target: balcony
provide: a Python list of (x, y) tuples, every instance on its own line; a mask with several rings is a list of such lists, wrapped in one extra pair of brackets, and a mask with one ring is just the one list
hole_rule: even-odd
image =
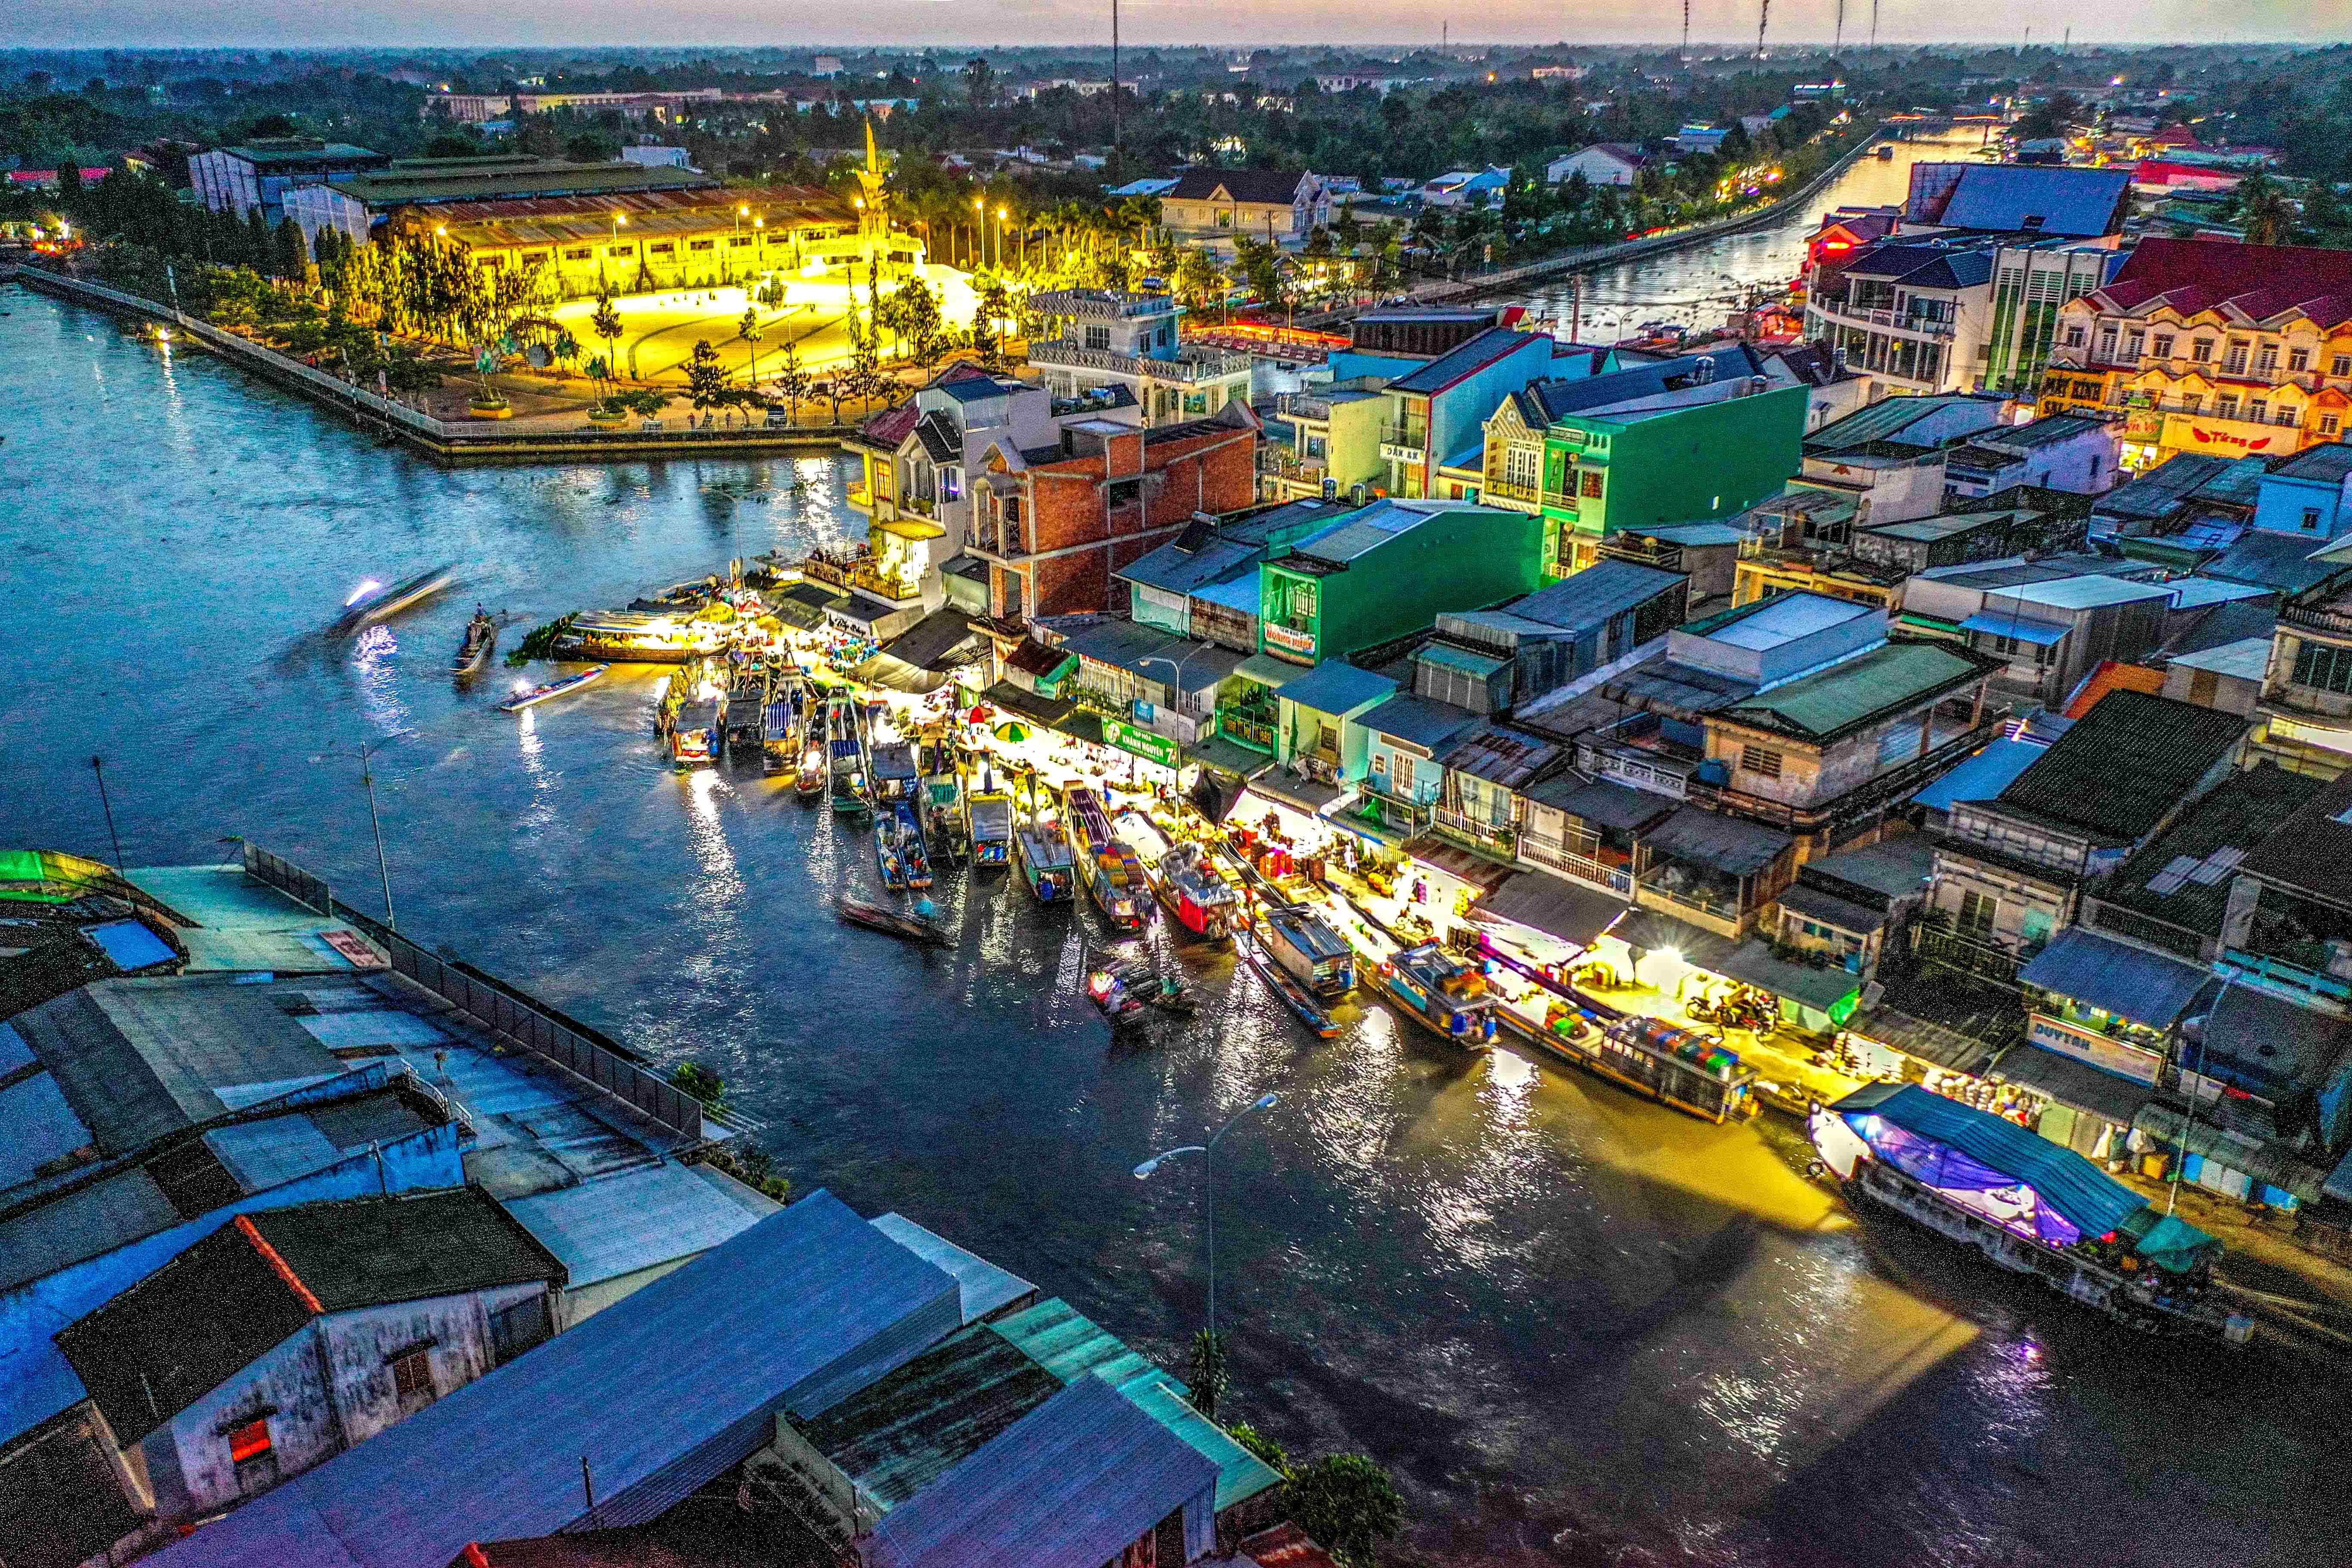
[(1915, 952), (1923, 963), (2002, 986), (2015, 987), (2021, 968), (2042, 950), (2042, 944), (2014, 948), (1982, 933), (1957, 929), (1948, 925), (1923, 924), (1916, 931)]
[(1483, 499), (1492, 501), (1497, 500), (1532, 507), (1541, 503), (1544, 493), (1538, 486), (1490, 478), (1482, 486)]
[(1027, 358), (1034, 366), (1088, 370), (1132, 378), (1191, 384), (1248, 374), (1252, 364), (1251, 355), (1223, 350), (1185, 344), (1171, 358), (1145, 357), (1107, 349), (1091, 348), (1066, 339), (1030, 342)]
[(1381, 434), (1382, 459), (1420, 464), (1426, 459), (1427, 433), (1425, 426), (1415, 424), (1384, 425)]
[(1578, 882), (1631, 900), (1636, 884), (1629, 868), (1620, 866), (1612, 866), (1568, 847), (1560, 842), (1530, 831), (1520, 833), (1517, 851), (1524, 858)]
[(849, 486), (845, 493), (846, 501), (851, 510), (870, 514), (872, 508), (872, 494), (864, 484)]
[(851, 588), (854, 574), (861, 568), (869, 568), (869, 551), (864, 544), (853, 546), (826, 546), (812, 550), (800, 564), (803, 577), (845, 590)]
[(936, 498), (930, 495), (909, 491), (898, 496), (896, 504), (900, 513), (929, 519), (936, 518), (938, 508)]
[(1738, 887), (1727, 887), (1709, 879), (1708, 874), (1670, 860), (1635, 877), (1637, 891), (1677, 907), (1718, 921), (1738, 924), (1742, 919), (1742, 900)]
[(1441, 806), (1432, 809), (1433, 826), (1440, 832), (1475, 849), (1507, 859), (1515, 856), (1519, 834), (1514, 826), (1472, 816), (1449, 807)]
[(1833, 300), (1816, 299), (1811, 308), (1831, 323), (1863, 330), (1889, 330), (1917, 337), (1950, 340), (1955, 334), (1955, 322), (1893, 310), (1853, 307)]
[(921, 600), (920, 587), (885, 575), (876, 570), (869, 561), (852, 567), (847, 575), (849, 587), (892, 604), (914, 603)]

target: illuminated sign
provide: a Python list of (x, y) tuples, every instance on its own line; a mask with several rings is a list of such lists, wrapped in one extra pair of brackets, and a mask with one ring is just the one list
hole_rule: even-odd
[(1311, 656), (1315, 653), (1318, 639), (1313, 632), (1295, 630), (1276, 623), (1266, 623), (1264, 627), (1265, 639), (1268, 645)]
[(1102, 721), (1104, 740), (1114, 747), (1165, 767), (1177, 768), (1181, 754), (1175, 740), (1113, 718), (1105, 718)]

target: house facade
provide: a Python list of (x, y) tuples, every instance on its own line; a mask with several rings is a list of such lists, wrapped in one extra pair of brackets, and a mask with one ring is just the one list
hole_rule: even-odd
[(1113, 385), (1128, 389), (1141, 408), (1144, 424), (1161, 425), (1220, 413), (1230, 402), (1248, 399), (1252, 362), (1248, 354), (1181, 342), (1178, 331), (1179, 305), (1171, 296), (1083, 288), (1032, 295), (1026, 309), (1054, 325), (1052, 335), (1042, 332), (1028, 342), (1028, 362), (1043, 370), (1045, 384), (1059, 397), (1076, 398), (1096, 388)]
[(1214, 169), (1186, 170), (1161, 197), (1161, 224), (1181, 238), (1227, 241), (1238, 234), (1280, 245), (1299, 246), (1316, 227), (1327, 226), (1330, 218), (1330, 194), (1324, 181), (1309, 172)]
[(1304, 667), (1392, 640), (1428, 625), (1439, 612), (1496, 605), (1537, 586), (1539, 544), (1538, 521), (1517, 512), (1457, 502), (1375, 502), (1267, 562), (1260, 568), (1262, 652)]

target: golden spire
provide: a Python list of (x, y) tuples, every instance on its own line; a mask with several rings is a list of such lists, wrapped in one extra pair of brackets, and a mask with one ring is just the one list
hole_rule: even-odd
[(870, 114), (866, 119), (865, 129), (866, 170), (868, 174), (878, 176), (881, 173), (874, 133), (872, 120)]

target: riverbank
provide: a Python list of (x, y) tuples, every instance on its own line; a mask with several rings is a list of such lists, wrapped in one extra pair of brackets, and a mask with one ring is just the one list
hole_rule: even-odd
[(834, 453), (854, 427), (848, 425), (705, 426), (694, 418), (639, 420), (607, 427), (585, 423), (581, 411), (465, 420), (444, 420), (347, 382), (170, 307), (98, 283), (21, 263), (0, 270), (0, 279), (115, 314), (164, 325), (174, 332), (176, 343), (206, 349), (285, 390), (336, 411), (362, 432), (406, 447), (443, 466), (633, 460), (713, 456), (783, 457)]

